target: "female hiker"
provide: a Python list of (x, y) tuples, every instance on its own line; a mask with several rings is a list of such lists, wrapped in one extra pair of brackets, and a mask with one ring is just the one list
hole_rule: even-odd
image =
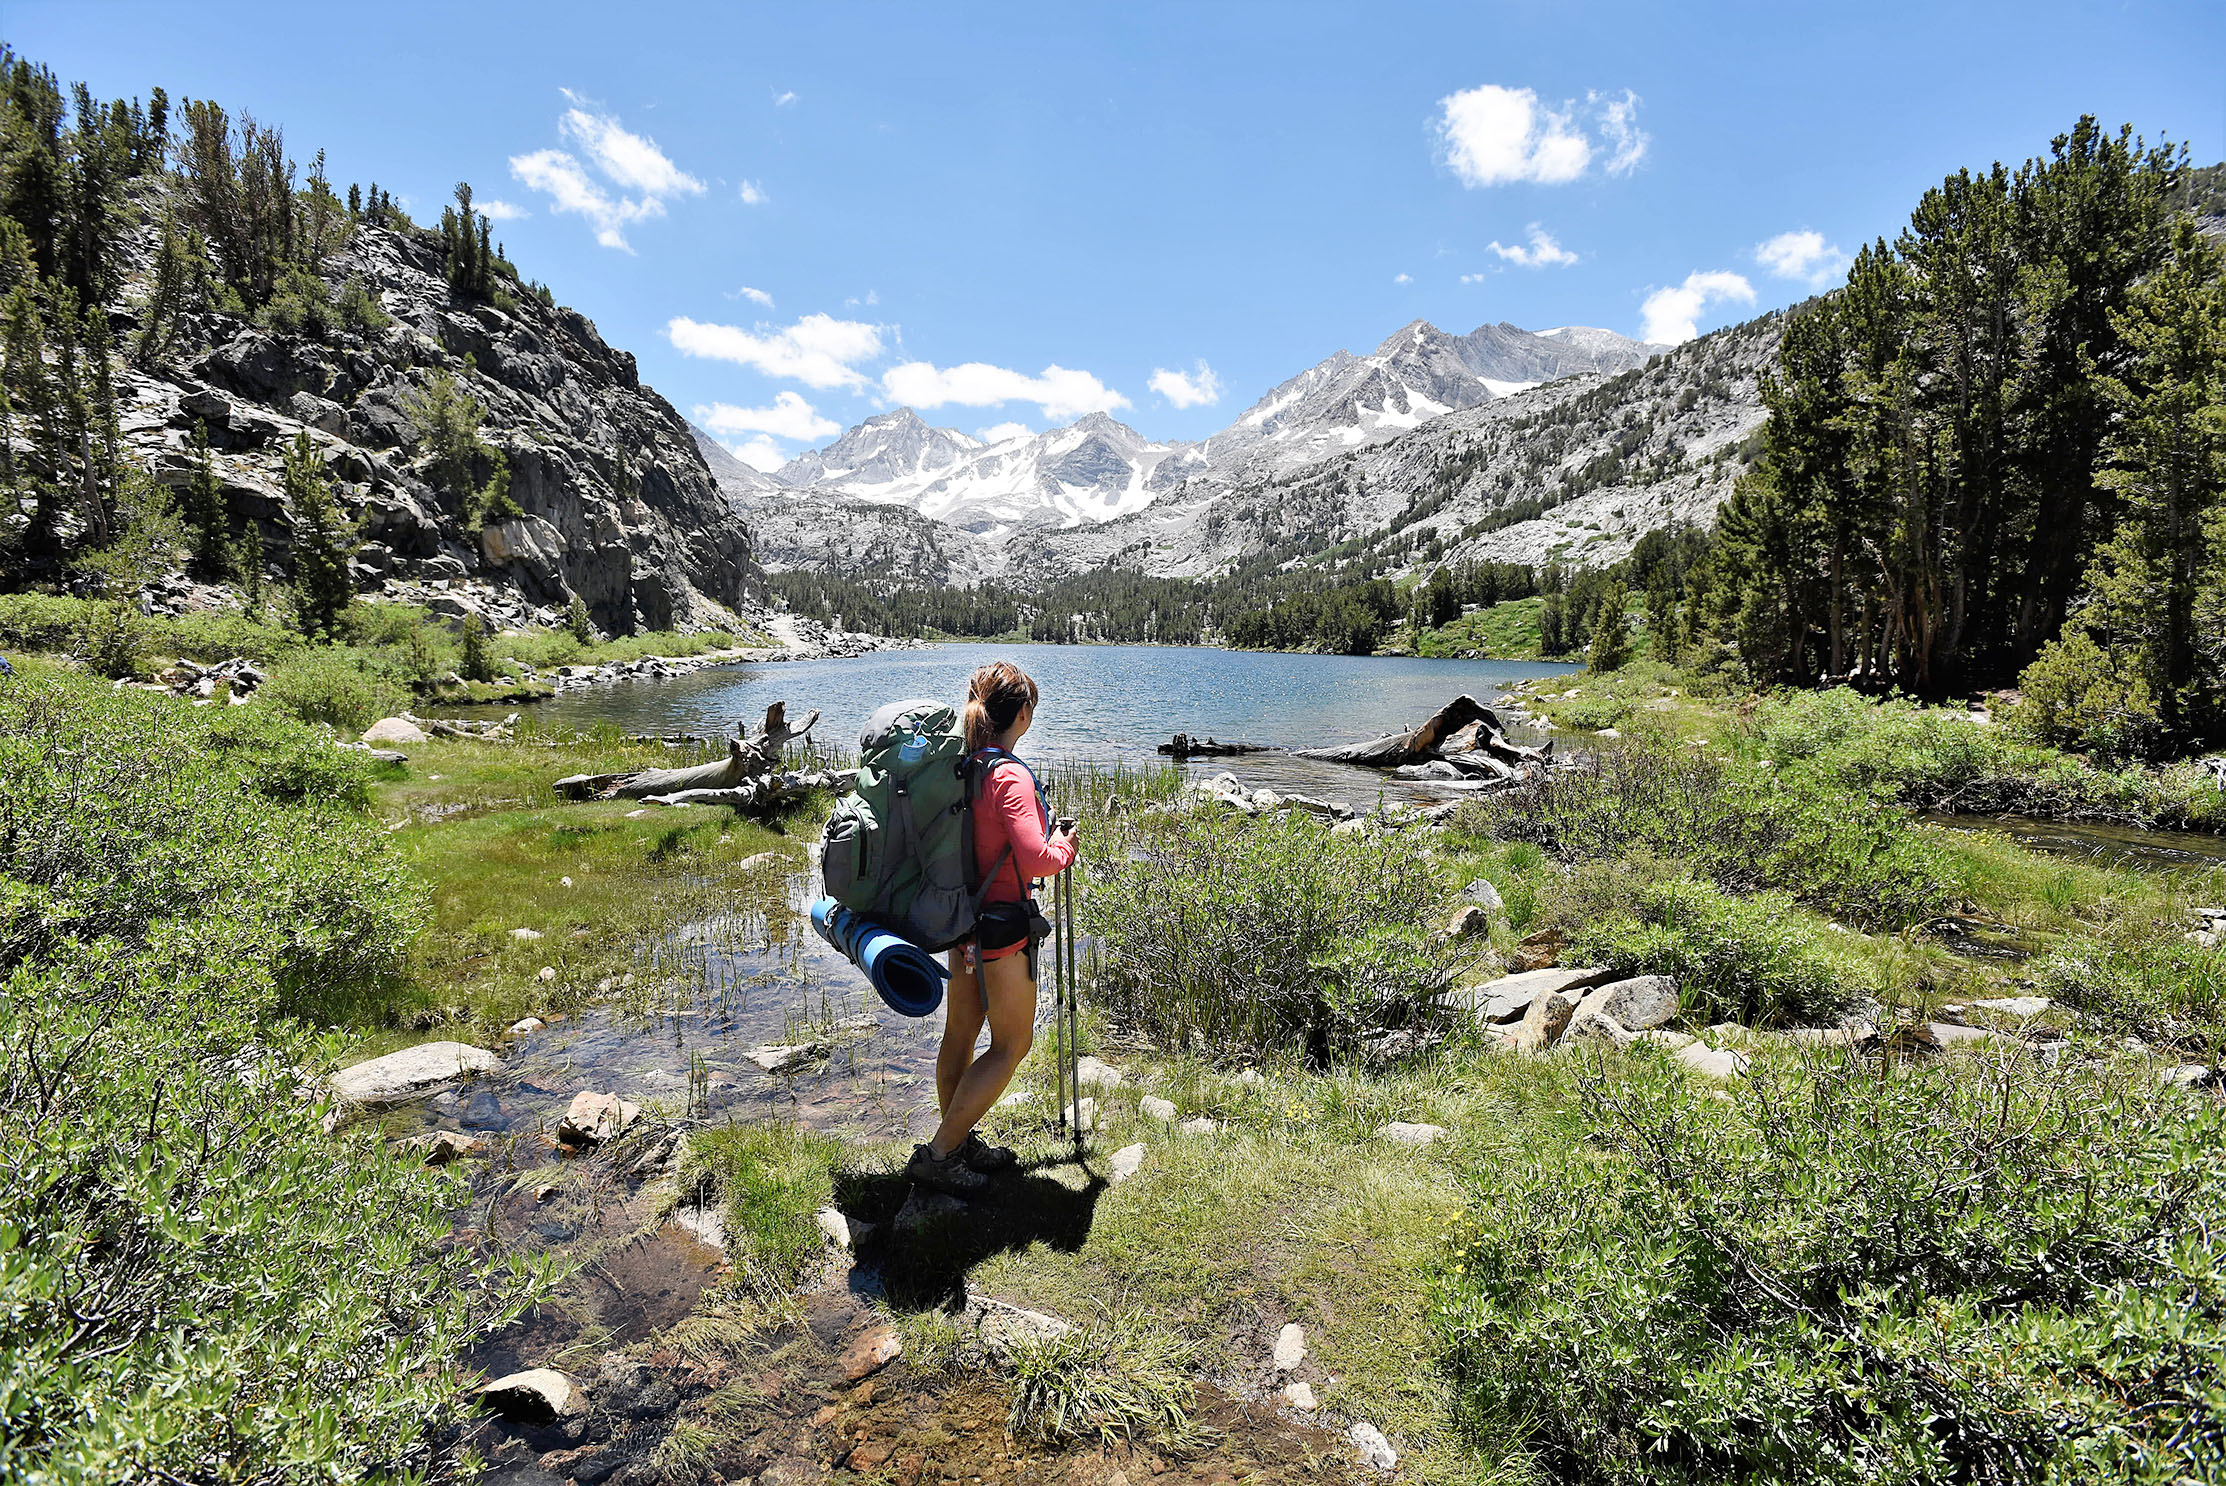
[[(952, 1195), (967, 1196), (987, 1186), (987, 1174), (1010, 1168), (1017, 1161), (1012, 1150), (983, 1143), (973, 1127), (1003, 1093), (1032, 1044), (1036, 1007), (1036, 945), (1050, 931), (1027, 891), (1030, 879), (1053, 876), (1072, 865), (1077, 849), (1072, 827), (1054, 830), (1045, 800), (1030, 770), (1011, 753), (1031, 725), (1038, 696), (1036, 683), (1010, 662), (995, 662), (974, 672), (962, 716), (970, 756), (983, 764), (984, 778), (973, 816), (976, 872), (988, 874), (975, 942), (951, 950), (945, 1029), (937, 1061), (938, 1105), (944, 1118), (930, 1143), (916, 1147), (905, 1173), (917, 1184)], [(975, 1045), (985, 1019), (992, 1035), (989, 1048), (977, 1056)]]

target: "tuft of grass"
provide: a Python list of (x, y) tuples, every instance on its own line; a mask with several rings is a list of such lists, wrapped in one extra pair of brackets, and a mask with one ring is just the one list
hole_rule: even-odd
[(1008, 1429), (1015, 1437), (1057, 1445), (1087, 1440), (1103, 1446), (1146, 1440), (1172, 1448), (1188, 1448), (1204, 1440), (1186, 1412), (1194, 1393), (1189, 1374), (1196, 1348), (1129, 1318), (1107, 1312), (1098, 1323), (1058, 1337), (1032, 1340), (1016, 1347), (1010, 1360), (1012, 1376)]
[(764, 1295), (783, 1296), (800, 1282), (824, 1252), (825, 1242), (813, 1215), (832, 1201), (832, 1174), (844, 1151), (839, 1141), (796, 1125), (729, 1123), (690, 1134), (688, 1165), (681, 1177), (710, 1180), (726, 1209), (728, 1249), (742, 1283)]

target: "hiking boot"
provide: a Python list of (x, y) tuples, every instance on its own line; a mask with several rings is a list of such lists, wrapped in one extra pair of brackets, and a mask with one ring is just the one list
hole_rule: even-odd
[(1019, 1163), (1016, 1153), (1010, 1148), (990, 1144), (982, 1140), (977, 1132), (970, 1132), (966, 1141), (956, 1154), (974, 1171), (987, 1176), (1013, 1169)]
[(962, 1146), (945, 1157), (937, 1158), (928, 1144), (917, 1145), (905, 1169), (905, 1176), (917, 1186), (961, 1198), (977, 1195), (988, 1186), (987, 1178), (970, 1166), (964, 1158), (966, 1147)]

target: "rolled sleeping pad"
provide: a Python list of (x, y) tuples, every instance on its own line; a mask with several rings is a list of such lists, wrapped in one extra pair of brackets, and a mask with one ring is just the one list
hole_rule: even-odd
[(941, 1005), (949, 972), (934, 954), (850, 911), (828, 896), (812, 904), (809, 913), (816, 932), (864, 973), (879, 996), (896, 1012), (909, 1017), (926, 1017)]

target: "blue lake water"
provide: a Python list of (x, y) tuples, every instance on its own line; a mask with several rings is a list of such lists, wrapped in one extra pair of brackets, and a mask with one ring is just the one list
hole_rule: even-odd
[[(533, 708), (534, 718), (545, 727), (615, 725), (633, 733), (725, 732), (760, 718), (770, 701), (786, 700), (792, 719), (814, 706), (824, 714), (814, 737), (848, 751), (868, 715), (886, 702), (916, 696), (961, 701), (972, 670), (993, 659), (1010, 659), (1035, 678), (1043, 694), (1035, 724), (1019, 751), (1033, 762), (1144, 760), (1175, 733), (1299, 749), (1355, 741), (1411, 727), (1463, 692), (1489, 704), (1515, 681), (1576, 670), (1565, 664), (1491, 660), (1440, 660), (1257, 653), (1197, 647), (953, 644), (846, 659), (739, 665), (663, 681), (628, 681), (569, 694)], [(1192, 772), (1232, 769), (1249, 785), (1308, 790), (1345, 798), (1374, 793), (1383, 781), (1373, 773), (1273, 755), (1193, 762)]]

